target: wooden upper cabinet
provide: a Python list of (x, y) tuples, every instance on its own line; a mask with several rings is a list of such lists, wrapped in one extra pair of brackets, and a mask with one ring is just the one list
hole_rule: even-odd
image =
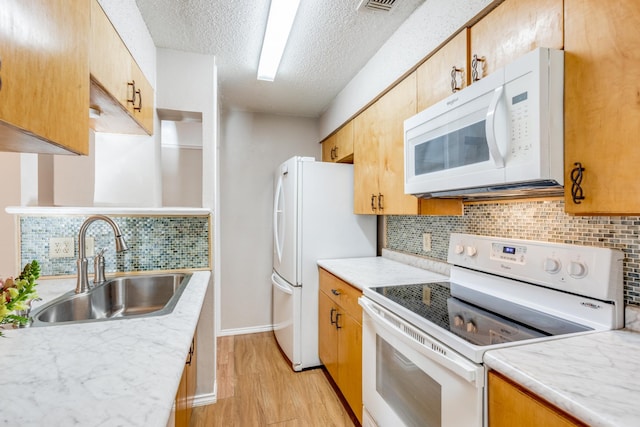
[(5, 151), (59, 154), (87, 154), (89, 147), (88, 116), (89, 95), (88, 66), (89, 45), (88, 40), (90, 9), (87, 0), (3, 0), (0, 9), (0, 150)]
[(507, 0), (470, 28), (470, 55), (468, 60), (471, 67), (471, 83), (473, 83), (473, 55), (481, 59), (476, 68), (479, 78), (483, 77), (504, 66), (528, 52), (538, 47), (545, 47), (559, 49), (563, 49), (563, 0)]
[(455, 92), (466, 87), (470, 77), (469, 68), (467, 64), (468, 52), (468, 41), (469, 31), (466, 27), (421, 65), (417, 68), (417, 110), (422, 111)]
[[(638, 138), (640, 134), (640, 83), (634, 76), (640, 75), (640, 38), (637, 33), (640, 23), (640, 2), (633, 0), (606, 2), (595, 0), (565, 0), (565, 211), (575, 214), (640, 214), (640, 181), (637, 174), (640, 157)], [(584, 169), (580, 180), (576, 171), (572, 172), (579, 161)], [(572, 194), (581, 195), (585, 198), (574, 203)], [(579, 186), (572, 185), (572, 174)]]
[(100, 111), (100, 116), (91, 120), (91, 127), (95, 130), (101, 132), (142, 134), (153, 134), (154, 93), (152, 87), (138, 66), (97, 0), (91, 0), (91, 49), (90, 62), (91, 92), (90, 96), (91, 107)]
[(322, 146), (322, 160), (326, 162), (353, 163), (353, 147), (354, 143), (353, 122), (349, 120), (343, 127), (323, 141)]
[(354, 212), (358, 214), (403, 215), (429, 214), (446, 215), (462, 215), (462, 202), (458, 200), (423, 200), (404, 193), (404, 120), (416, 114), (416, 73), (413, 72), (354, 119)]
[(325, 139), (322, 143), (322, 162), (335, 162), (335, 153), (336, 137), (335, 133)]

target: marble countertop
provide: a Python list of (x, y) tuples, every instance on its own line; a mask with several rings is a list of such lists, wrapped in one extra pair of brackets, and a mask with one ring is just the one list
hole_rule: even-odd
[[(5, 337), (0, 338), (0, 354), (2, 403), (0, 407), (0, 424), (25, 427), (30, 426), (145, 426), (165, 427), (169, 419), (186, 358), (197, 323), (210, 277), (210, 271), (194, 273), (172, 313), (162, 316), (68, 325), (3, 330)], [(39, 280), (38, 292), (45, 300), (75, 288), (75, 279)]]
[(410, 265), (407, 263), (398, 261), (391, 259), (389, 254), (383, 253), (383, 256), (377, 257), (371, 257), (336, 259), (319, 260), (318, 265), (343, 280), (355, 287), (361, 289), (369, 287), (395, 284), (399, 285), (438, 281), (448, 279), (447, 275), (438, 273)]
[(640, 407), (638, 401), (640, 391), (640, 333), (629, 330), (617, 330), (589, 334), (490, 351), (484, 354), (485, 364), (508, 377), (591, 426), (638, 426), (640, 422)]

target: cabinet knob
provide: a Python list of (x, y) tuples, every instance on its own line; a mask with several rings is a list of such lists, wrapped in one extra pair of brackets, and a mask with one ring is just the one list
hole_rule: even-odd
[[(484, 75), (484, 64), (486, 60), (486, 58), (484, 57), (480, 57), (476, 54), (474, 54), (472, 58), (472, 81), (479, 81)], [(480, 70), (478, 70), (479, 63), (481, 64), (480, 66)]]
[(341, 294), (341, 292), (339, 290), (335, 289), (331, 289), (332, 294), (336, 296), (342, 295)]
[(131, 80), (133, 81), (127, 83), (128, 87), (131, 87), (132, 91), (131, 99), (127, 98), (127, 103), (130, 103), (134, 105), (135, 107), (136, 100), (136, 96), (139, 92), (140, 91), (136, 91), (135, 82), (135, 80)]
[(570, 175), (572, 183), (571, 190), (572, 199), (575, 204), (581, 204), (581, 201), (585, 199), (581, 185), (583, 177), (583, 173), (585, 169), (579, 161), (573, 164), (575, 166), (572, 170)]
[(454, 93), (462, 89), (462, 82), (458, 84), (457, 76), (459, 73), (462, 78), (464, 70), (462, 68), (458, 68), (454, 65), (452, 68), (451, 73), (451, 87), (452, 93)]

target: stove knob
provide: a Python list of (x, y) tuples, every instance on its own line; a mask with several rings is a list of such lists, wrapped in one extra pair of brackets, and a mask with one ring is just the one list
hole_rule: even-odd
[(468, 321), (466, 325), (466, 330), (468, 333), (472, 333), (474, 334), (478, 332), (477, 327), (474, 322), (470, 321)]
[(456, 245), (454, 250), (456, 254), (462, 254), (464, 251), (464, 246), (460, 244)]
[(468, 246), (466, 249), (466, 254), (470, 257), (472, 257), (476, 255), (477, 254), (477, 250), (476, 248), (472, 246)]
[(454, 326), (458, 328), (462, 328), (463, 327), (465, 323), (463, 318), (459, 315), (456, 315), (454, 318), (453, 322)]
[(561, 270), (561, 264), (559, 260), (554, 258), (546, 258), (544, 262), (544, 271), (548, 273), (554, 274), (557, 273)]
[(587, 267), (584, 263), (577, 261), (573, 261), (569, 264), (568, 271), (570, 276), (577, 279), (585, 277), (587, 274)]

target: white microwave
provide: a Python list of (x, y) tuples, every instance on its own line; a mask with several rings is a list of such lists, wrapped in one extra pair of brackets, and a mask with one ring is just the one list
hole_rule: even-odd
[(408, 119), (404, 123), (405, 169), (405, 193), (424, 198), (437, 197), (460, 197), (471, 199), (510, 197), (524, 197), (562, 194), (563, 182), (563, 78), (564, 60), (563, 51), (539, 47), (501, 69)]

